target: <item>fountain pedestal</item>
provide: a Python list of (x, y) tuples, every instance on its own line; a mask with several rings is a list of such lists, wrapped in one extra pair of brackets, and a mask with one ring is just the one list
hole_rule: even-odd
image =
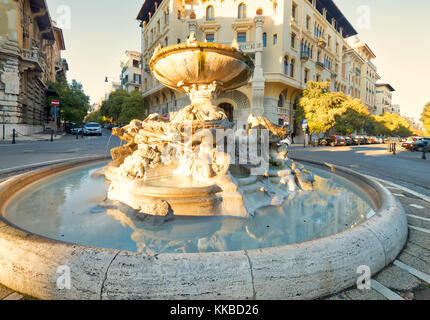
[[(113, 162), (105, 168), (105, 174), (110, 183), (108, 198), (122, 202), (145, 214), (156, 215), (166, 215), (172, 210), (175, 215), (206, 216), (222, 215), (244, 217), (252, 216), (257, 209), (263, 206), (280, 204), (283, 200), (300, 189), (294, 181), (299, 177), (306, 177), (305, 173), (293, 170), (288, 166), (286, 146), (279, 142), (289, 133), (285, 127), (276, 126), (266, 119), (250, 114), (248, 135), (253, 129), (258, 129), (261, 136), (265, 130), (269, 139), (264, 143), (260, 143), (255, 136), (251, 135), (245, 139), (245, 150), (239, 147), (244, 142), (237, 135), (233, 140), (233, 152), (225, 152), (225, 145), (230, 142), (227, 138), (233, 126), (223, 111), (214, 105), (215, 96), (224, 91), (237, 88), (247, 83), (251, 77), (254, 66), (252, 60), (236, 47), (210, 43), (199, 43), (191, 35), (187, 43), (162, 48), (157, 48), (149, 64), (155, 77), (164, 85), (173, 89), (184, 92), (189, 96), (191, 104), (172, 114), (168, 121), (157, 114), (153, 114), (143, 121), (135, 120), (123, 128), (113, 130), (113, 134), (126, 141), (126, 145), (112, 150)], [(245, 152), (246, 160), (251, 149), (260, 154), (262, 162), (267, 161), (267, 168), (261, 172), (259, 177), (248, 179), (253, 165), (245, 165), (237, 161), (243, 156), (240, 152)], [(231, 165), (246, 173), (245, 177), (232, 174)], [(269, 162), (276, 167), (271, 169), (271, 178), (269, 172)]]

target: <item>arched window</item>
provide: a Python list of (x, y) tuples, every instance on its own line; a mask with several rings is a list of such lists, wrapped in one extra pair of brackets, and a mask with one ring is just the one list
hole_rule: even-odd
[(267, 45), (267, 33), (263, 33), (263, 46), (266, 47)]
[(288, 75), (289, 73), (288, 74), (289, 64), (289, 60), (287, 56), (285, 56), (284, 59), (284, 65), (283, 63), (284, 70), (284, 74)]
[(210, 6), (207, 7), (206, 14), (206, 21), (212, 21), (216, 20), (214, 18), (214, 7), (210, 5)]
[(290, 73), (290, 77), (294, 77), (294, 72), (295, 62), (293, 58), (290, 63), (290, 71), (289, 69)]
[(282, 94), (280, 94), (278, 101), (278, 108), (283, 108), (284, 106), (284, 99)]
[(243, 3), (241, 3), (238, 8), (238, 19), (246, 19), (246, 5)]

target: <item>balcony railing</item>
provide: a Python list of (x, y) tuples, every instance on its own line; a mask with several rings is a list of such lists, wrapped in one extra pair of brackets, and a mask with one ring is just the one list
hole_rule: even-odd
[(21, 56), (23, 60), (35, 63), (39, 66), (39, 68), (43, 70), (43, 67), (42, 67), (45, 60), (45, 55), (42, 53), (38, 51), (40, 50), (36, 47), (31, 48), (33, 49), (21, 49)]
[(303, 51), (301, 53), (301, 59), (303, 62), (308, 61), (310, 57), (309, 52)]
[(325, 67), (324, 63), (323, 63), (319, 61), (317, 61), (316, 64), (316, 66), (321, 68), (324, 69)]
[[(241, 42), (237, 43), (239, 44), (240, 51), (241, 50), (246, 53), (254, 52), (257, 50), (255, 49), (261, 48), (261, 44), (258, 44), (254, 41), (249, 41), (245, 42)], [(220, 43), (222, 44), (231, 46), (231, 43)]]
[(318, 37), (317, 38), (317, 42), (319, 47), (326, 47), (327, 42), (326, 42), (325, 38), (324, 38), (320, 36)]

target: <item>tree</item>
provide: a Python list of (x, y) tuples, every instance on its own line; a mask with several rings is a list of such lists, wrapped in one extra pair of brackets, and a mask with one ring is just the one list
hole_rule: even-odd
[(101, 124), (105, 121), (103, 121), (103, 116), (101, 114), (100, 110), (99, 110), (88, 114), (85, 119), (86, 122), (95, 122)]
[(119, 119), (121, 123), (126, 124), (130, 123), (132, 120), (137, 119), (144, 120), (144, 118), (147, 114), (147, 107), (145, 102), (139, 91), (135, 89), (130, 96), (125, 98), (122, 106), (122, 110)]
[(69, 122), (73, 122), (77, 123), (82, 122), (84, 118), (87, 114), (89, 107), (89, 97), (85, 94), (83, 90), (82, 85), (75, 80), (69, 85), (63, 77), (56, 82), (47, 84), (56, 92), (57, 96), (48, 96), (47, 103), (50, 108), (51, 104), (51, 100), (58, 99), (60, 102), (60, 115), (62, 120)]
[(371, 121), (370, 115), (368, 109), (362, 102), (360, 99), (353, 99), (348, 97), (344, 102), (343, 106), (346, 110), (344, 114), (338, 117), (336, 121), (335, 128), (336, 132), (346, 135), (350, 135), (356, 132), (360, 132), (364, 129), (366, 122)]
[(404, 119), (396, 114), (389, 113), (385, 113), (382, 115), (374, 117), (377, 123), (377, 134), (381, 135), (390, 136), (396, 136), (407, 137), (413, 135), (413, 129), (409, 123)]
[(101, 110), (102, 115), (108, 117), (113, 118), (114, 122), (118, 122), (122, 111), (123, 105), (124, 102), (127, 97), (130, 97), (130, 94), (126, 91), (122, 89), (118, 89), (110, 94), (108, 99), (104, 101), (102, 105)]
[(430, 102), (429, 102), (425, 105), (422, 115), (421, 113), (421, 118), (420, 120), (423, 124), (424, 128), (426, 132), (426, 135), (430, 135)]
[(105, 118), (110, 118), (114, 122), (118, 123), (127, 124), (134, 119), (139, 119), (143, 120), (147, 114), (147, 107), (145, 102), (143, 98), (138, 90), (133, 91), (131, 94), (124, 90), (120, 89), (115, 91), (110, 94), (108, 99), (103, 102), (100, 111), (100, 115)]

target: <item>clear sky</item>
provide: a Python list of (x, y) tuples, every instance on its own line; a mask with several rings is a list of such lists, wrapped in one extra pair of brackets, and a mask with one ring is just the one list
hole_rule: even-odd
[[(334, 0), (338, 7), (357, 30), (359, 38), (369, 45), (376, 55), (375, 63), (382, 78), (380, 82), (389, 83), (397, 90), (393, 94), (393, 103), (400, 105), (402, 113), (418, 119), (426, 102), (430, 101), (430, 20), (428, 16), (430, 9), (430, 0)], [(109, 80), (119, 80), (120, 69), (119, 62), (126, 49), (140, 51), (140, 29), (135, 19), (144, 0), (47, 0), (52, 19), (67, 23), (67, 8), (70, 9), (70, 27), (64, 28), (66, 48), (62, 56), (68, 60), (70, 70), (68, 74), (69, 81), (75, 79), (82, 83), (93, 103), (103, 96), (106, 88), (105, 77), (109, 76)], [(63, 6), (67, 6), (65, 11)]]

